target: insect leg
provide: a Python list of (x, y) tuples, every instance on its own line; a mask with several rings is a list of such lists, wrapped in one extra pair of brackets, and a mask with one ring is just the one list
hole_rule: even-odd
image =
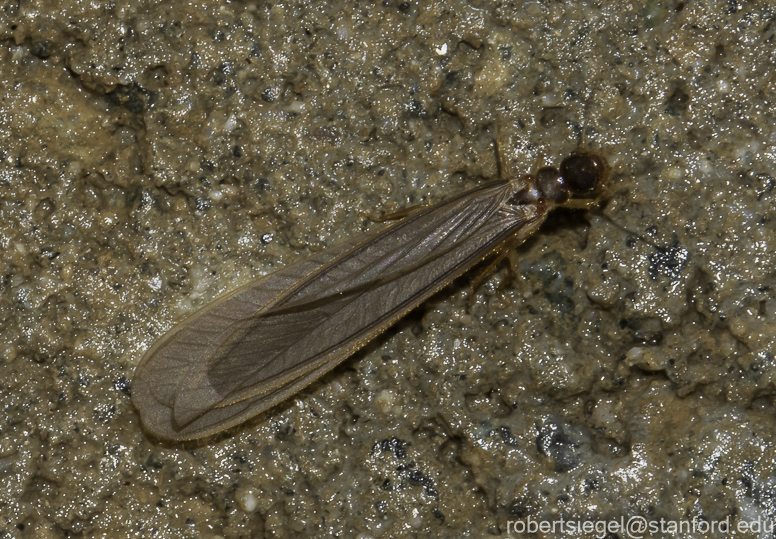
[[(517, 241), (510, 241), (500, 247), (494, 254), (495, 258), (489, 263), (487, 267), (476, 275), (472, 280), (469, 287), (468, 306), (469, 311), (473, 306), (474, 299), (476, 296), (476, 290), (483, 282), (487, 278), (493, 273), (495, 269), (506, 257), (509, 262), (508, 271), (511, 278), (516, 274), (516, 270), (513, 265), (511, 258), (508, 257), (509, 252), (521, 242)], [(498, 285), (497, 292), (501, 293), (506, 285), (507, 280), (504, 281)]]

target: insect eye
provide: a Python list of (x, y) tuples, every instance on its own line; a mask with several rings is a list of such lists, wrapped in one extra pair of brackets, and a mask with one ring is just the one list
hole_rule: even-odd
[(569, 199), (569, 191), (565, 184), (564, 179), (558, 170), (553, 167), (544, 167), (537, 171), (536, 176), (536, 184), (546, 200), (557, 204), (561, 204), (565, 202)]
[(574, 153), (563, 161), (560, 168), (560, 173), (564, 181), (568, 188), (574, 196), (583, 196), (596, 190), (604, 178), (608, 167), (605, 161), (602, 157), (586, 153)]

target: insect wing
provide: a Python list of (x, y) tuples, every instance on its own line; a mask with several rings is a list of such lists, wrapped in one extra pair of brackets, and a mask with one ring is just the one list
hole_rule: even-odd
[(350, 242), (346, 242), (321, 252), (265, 276), (217, 299), (178, 324), (154, 344), (146, 353), (136, 369), (132, 385), (132, 402), (140, 412), (144, 424), (150, 432), (163, 439), (187, 439), (192, 437), (181, 437), (178, 430), (172, 427), (172, 412), (176, 397), (184, 381), (192, 376), (198, 366), (207, 365), (226, 339), (234, 333), (235, 325), (257, 314), (275, 298), (294, 284), (312, 273), (322, 265), (356, 245)]
[(149, 431), (165, 439), (187, 439), (205, 436), (237, 424), (283, 400), (325, 373), (407, 312), (488, 255), (524, 225), (538, 220), (534, 206), (514, 206), (503, 203), (514, 190), (510, 183), (501, 180), (473, 190), (403, 220), (357, 245), (350, 243), (264, 277), (210, 305), (183, 323), (146, 355), (136, 374), (139, 396), (133, 398)]

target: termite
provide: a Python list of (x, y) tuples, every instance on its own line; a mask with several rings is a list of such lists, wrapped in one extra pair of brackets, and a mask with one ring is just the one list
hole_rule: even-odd
[(137, 367), (132, 384), (132, 399), (147, 432), (163, 440), (180, 441), (205, 437), (233, 427), (283, 401), (335, 367), (422, 302), (484, 259), (496, 256), (525, 241), (544, 222), (549, 212), (558, 207), (588, 207), (599, 198), (609, 167), (603, 156), (579, 150), (563, 160), (559, 168), (545, 167), (532, 174), (490, 182), (439, 203), (408, 210), (406, 217), (363, 239), (346, 242), (260, 278), (213, 301), (169, 331), (149, 349)]

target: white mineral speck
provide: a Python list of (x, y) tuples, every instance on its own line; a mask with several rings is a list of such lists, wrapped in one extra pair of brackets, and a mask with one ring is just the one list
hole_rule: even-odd
[(395, 403), (396, 399), (395, 393), (390, 390), (382, 390), (377, 396), (375, 403), (378, 408), (384, 413), (389, 413), (391, 409)]
[(157, 291), (161, 289), (162, 283), (162, 279), (158, 276), (156, 276), (149, 280), (149, 286), (150, 286), (152, 290)]
[(664, 172), (666, 178), (670, 180), (675, 181), (681, 179), (684, 174), (683, 170), (677, 167), (667, 167)]
[(234, 115), (231, 115), (226, 121), (224, 125), (224, 129), (226, 132), (230, 132), (234, 130), (238, 125), (238, 122)]
[(414, 528), (419, 528), (423, 524), (423, 520), (417, 508), (413, 508), (412, 515), (409, 520), (410, 525)]
[(541, 97), (543, 106), (549, 107), (553, 107), (557, 105), (560, 101), (558, 96), (552, 93), (544, 94)]
[(643, 356), (643, 352), (642, 348), (638, 347), (632, 347), (626, 354), (627, 359), (632, 362), (636, 362), (640, 360)]
[(258, 504), (258, 500), (255, 491), (250, 488), (241, 488), (235, 493), (235, 497), (241, 509), (246, 512), (253, 512), (256, 508)]
[(305, 103), (302, 101), (293, 101), (289, 106), (289, 110), (292, 112), (300, 113), (304, 111), (305, 109)]

